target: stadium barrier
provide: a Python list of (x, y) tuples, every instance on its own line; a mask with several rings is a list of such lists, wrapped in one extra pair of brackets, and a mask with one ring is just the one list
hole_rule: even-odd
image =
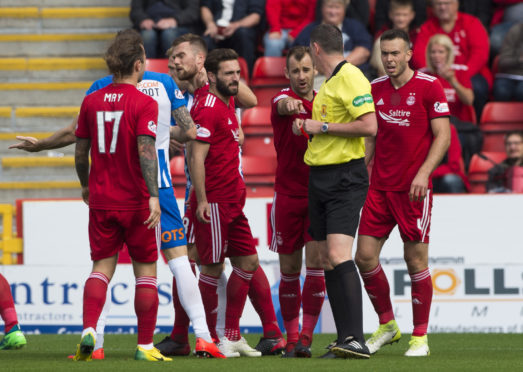
[(23, 252), (22, 239), (13, 236), (12, 224), (13, 220), (14, 208), (12, 205), (6, 204), (0, 204), (0, 214), (2, 218), (2, 226), (3, 228), (0, 243), (0, 251), (2, 252), (2, 256), (0, 262), (3, 265), (10, 265), (17, 264), (18, 260), (12, 257)]
[[(429, 261), (434, 289), (429, 332), (484, 333), (523, 333), (523, 318), (521, 314), (523, 303), (523, 255), (520, 232), (523, 195), (435, 195), (434, 200)], [(80, 200), (25, 200), (20, 202), (17, 217), (24, 241), (24, 265), (0, 266), (1, 270), (10, 281), (21, 323), (25, 331), (45, 333), (67, 333), (81, 331), (82, 289), (91, 268), (87, 233), (88, 207)], [(396, 228), (383, 248), (381, 262), (389, 280), (393, 307), (400, 329), (407, 334), (412, 331), (412, 314), (410, 296), (410, 280), (403, 258), (402, 242)], [(247, 198), (245, 212), (257, 243), (260, 260), (270, 282), (275, 310), (279, 313), (278, 293), (279, 279), (278, 256), (267, 248), (271, 234), (269, 220), (272, 198)], [(118, 267), (109, 287), (111, 307), (107, 324), (107, 332), (125, 333), (137, 332), (133, 306), (134, 282), (131, 265), (122, 264)], [(171, 295), (172, 276), (166, 263), (160, 262), (158, 266), (158, 277), (160, 302), (157, 325), (157, 332), (170, 332), (174, 318)], [(261, 332), (260, 320), (251, 305), (247, 303), (240, 324), (243, 332)], [(330, 334), (335, 331), (329, 304), (326, 300), (316, 331)], [(364, 331), (368, 333), (375, 330), (378, 320), (364, 291)], [(183, 200), (178, 200), (179, 207), (183, 209)], [(225, 272), (231, 273), (228, 264)]]

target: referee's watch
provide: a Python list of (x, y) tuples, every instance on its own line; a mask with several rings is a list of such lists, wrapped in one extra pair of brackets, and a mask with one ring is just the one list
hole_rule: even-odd
[(321, 127), (321, 132), (325, 134), (329, 132), (328, 131), (329, 126), (328, 122), (324, 122)]

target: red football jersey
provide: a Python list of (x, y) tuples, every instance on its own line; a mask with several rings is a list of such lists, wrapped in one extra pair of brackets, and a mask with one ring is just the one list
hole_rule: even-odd
[(137, 90), (132, 84), (111, 84), (106, 87), (88, 95), (83, 99), (76, 130), (77, 137), (91, 140), (91, 167), (89, 177), (89, 206), (94, 209), (115, 210), (133, 210), (147, 208), (149, 195), (141, 170), (137, 144), (137, 136), (144, 135), (155, 137), (158, 114), (158, 105), (155, 100)]
[(380, 190), (391, 191), (402, 191), (409, 190), (412, 182), (419, 169), (426, 159), (433, 139), (433, 135), (430, 121), (435, 118), (450, 115), (448, 106), (442, 86), (436, 78), (415, 70), (413, 77), (403, 86), (398, 89), (394, 88), (388, 76), (380, 77), (371, 83), (373, 99), (374, 99), (378, 124), (374, 162), (370, 186)]
[(239, 170), (239, 127), (235, 111), (234, 99), (231, 97), (228, 105), (215, 95), (207, 91), (199, 95), (191, 110), (191, 115), (197, 127), (197, 140), (211, 144), (205, 162), (205, 189), (208, 202), (240, 202), (245, 185)]
[[(304, 161), (304, 155), (307, 148), (307, 139), (303, 136), (297, 136), (293, 134), (292, 129), (293, 120), (297, 118), (308, 119), (312, 118), (312, 102), (302, 98), (289, 88), (284, 88), (271, 100), (271, 122), (274, 134), (274, 144), (277, 154), (277, 166), (275, 182), (275, 190), (277, 193), (286, 194), (291, 196), (308, 197), (308, 184), (309, 168)], [(287, 97), (291, 97), (302, 101), (305, 110), (297, 115), (279, 115), (277, 109), (278, 101)]]
[[(458, 95), (455, 89), (449, 82), (439, 75), (435, 75), (431, 74), (431, 75), (436, 76), (442, 85), (449, 107), (451, 115), (455, 116), (461, 120), (466, 121), (473, 122), (472, 112), (470, 107), (466, 105), (460, 100)], [(467, 88), (472, 89), (472, 86), (468, 71), (460, 69), (456, 69), (454, 72), (456, 77), (460, 84)]]

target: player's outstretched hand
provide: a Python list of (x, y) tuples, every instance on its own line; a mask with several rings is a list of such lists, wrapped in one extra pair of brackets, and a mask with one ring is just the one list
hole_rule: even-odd
[(20, 149), (29, 152), (36, 152), (40, 151), (39, 140), (33, 137), (17, 136), (16, 135), (16, 139), (20, 141), (19, 143), (13, 144), (8, 147), (8, 149)]
[(160, 222), (161, 212), (160, 206), (159, 199), (158, 197), (150, 197), (149, 200), (149, 206), (150, 214), (148, 218), (144, 223), (147, 227), (148, 229), (152, 229), (156, 227)]
[(302, 100), (292, 99), (287, 99), (285, 103), (285, 109), (291, 114), (298, 114), (305, 111)]
[(426, 196), (428, 187), (428, 178), (423, 176), (419, 174), (417, 174), (412, 183), (411, 186), (409, 193), (409, 197), (410, 201), (423, 201)]
[(209, 202), (199, 202), (196, 211), (196, 216), (199, 221), (203, 223), (210, 223), (210, 207), (208, 203)]

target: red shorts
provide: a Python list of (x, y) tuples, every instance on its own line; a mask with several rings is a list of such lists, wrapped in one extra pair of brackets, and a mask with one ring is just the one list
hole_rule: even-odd
[(129, 254), (134, 261), (148, 263), (157, 261), (160, 242), (160, 224), (154, 229), (148, 229), (144, 222), (148, 217), (150, 213), (148, 209), (124, 211), (89, 209), (89, 236), (91, 251), (91, 259), (95, 261), (113, 256), (119, 253), (125, 243), (128, 248)]
[(308, 232), (310, 222), (308, 212), (308, 197), (292, 197), (288, 195), (275, 193), (272, 206), (271, 215), (271, 219), (272, 235), (269, 249), (274, 252), (281, 254), (292, 254), (294, 251), (303, 249), (304, 244), (312, 240)]
[(191, 208), (189, 200), (187, 200), (186, 203), (185, 214), (183, 218), (183, 224), (185, 229), (185, 233), (188, 245), (189, 244), (194, 244), (195, 242), (194, 225), (194, 221), (196, 218), (193, 212), (193, 209)]
[[(243, 207), (245, 203), (245, 194), (241, 202), (235, 203), (209, 203), (210, 207), (210, 223), (201, 223), (193, 214), (193, 220), (196, 246), (200, 260), (200, 263), (204, 265), (223, 262), (226, 257), (246, 256), (250, 255), (257, 254), (253, 237), (246, 217), (243, 212)], [(197, 206), (197, 202), (193, 192), (190, 199), (190, 207), (195, 213)]]
[(422, 202), (412, 202), (409, 200), (408, 191), (395, 192), (389, 191), (383, 191), (370, 188), (363, 209), (358, 233), (361, 235), (366, 235), (380, 238), (388, 236), (397, 223), (403, 242), (411, 241), (429, 243), (429, 239), (432, 205), (432, 190), (427, 190), (427, 196)]

